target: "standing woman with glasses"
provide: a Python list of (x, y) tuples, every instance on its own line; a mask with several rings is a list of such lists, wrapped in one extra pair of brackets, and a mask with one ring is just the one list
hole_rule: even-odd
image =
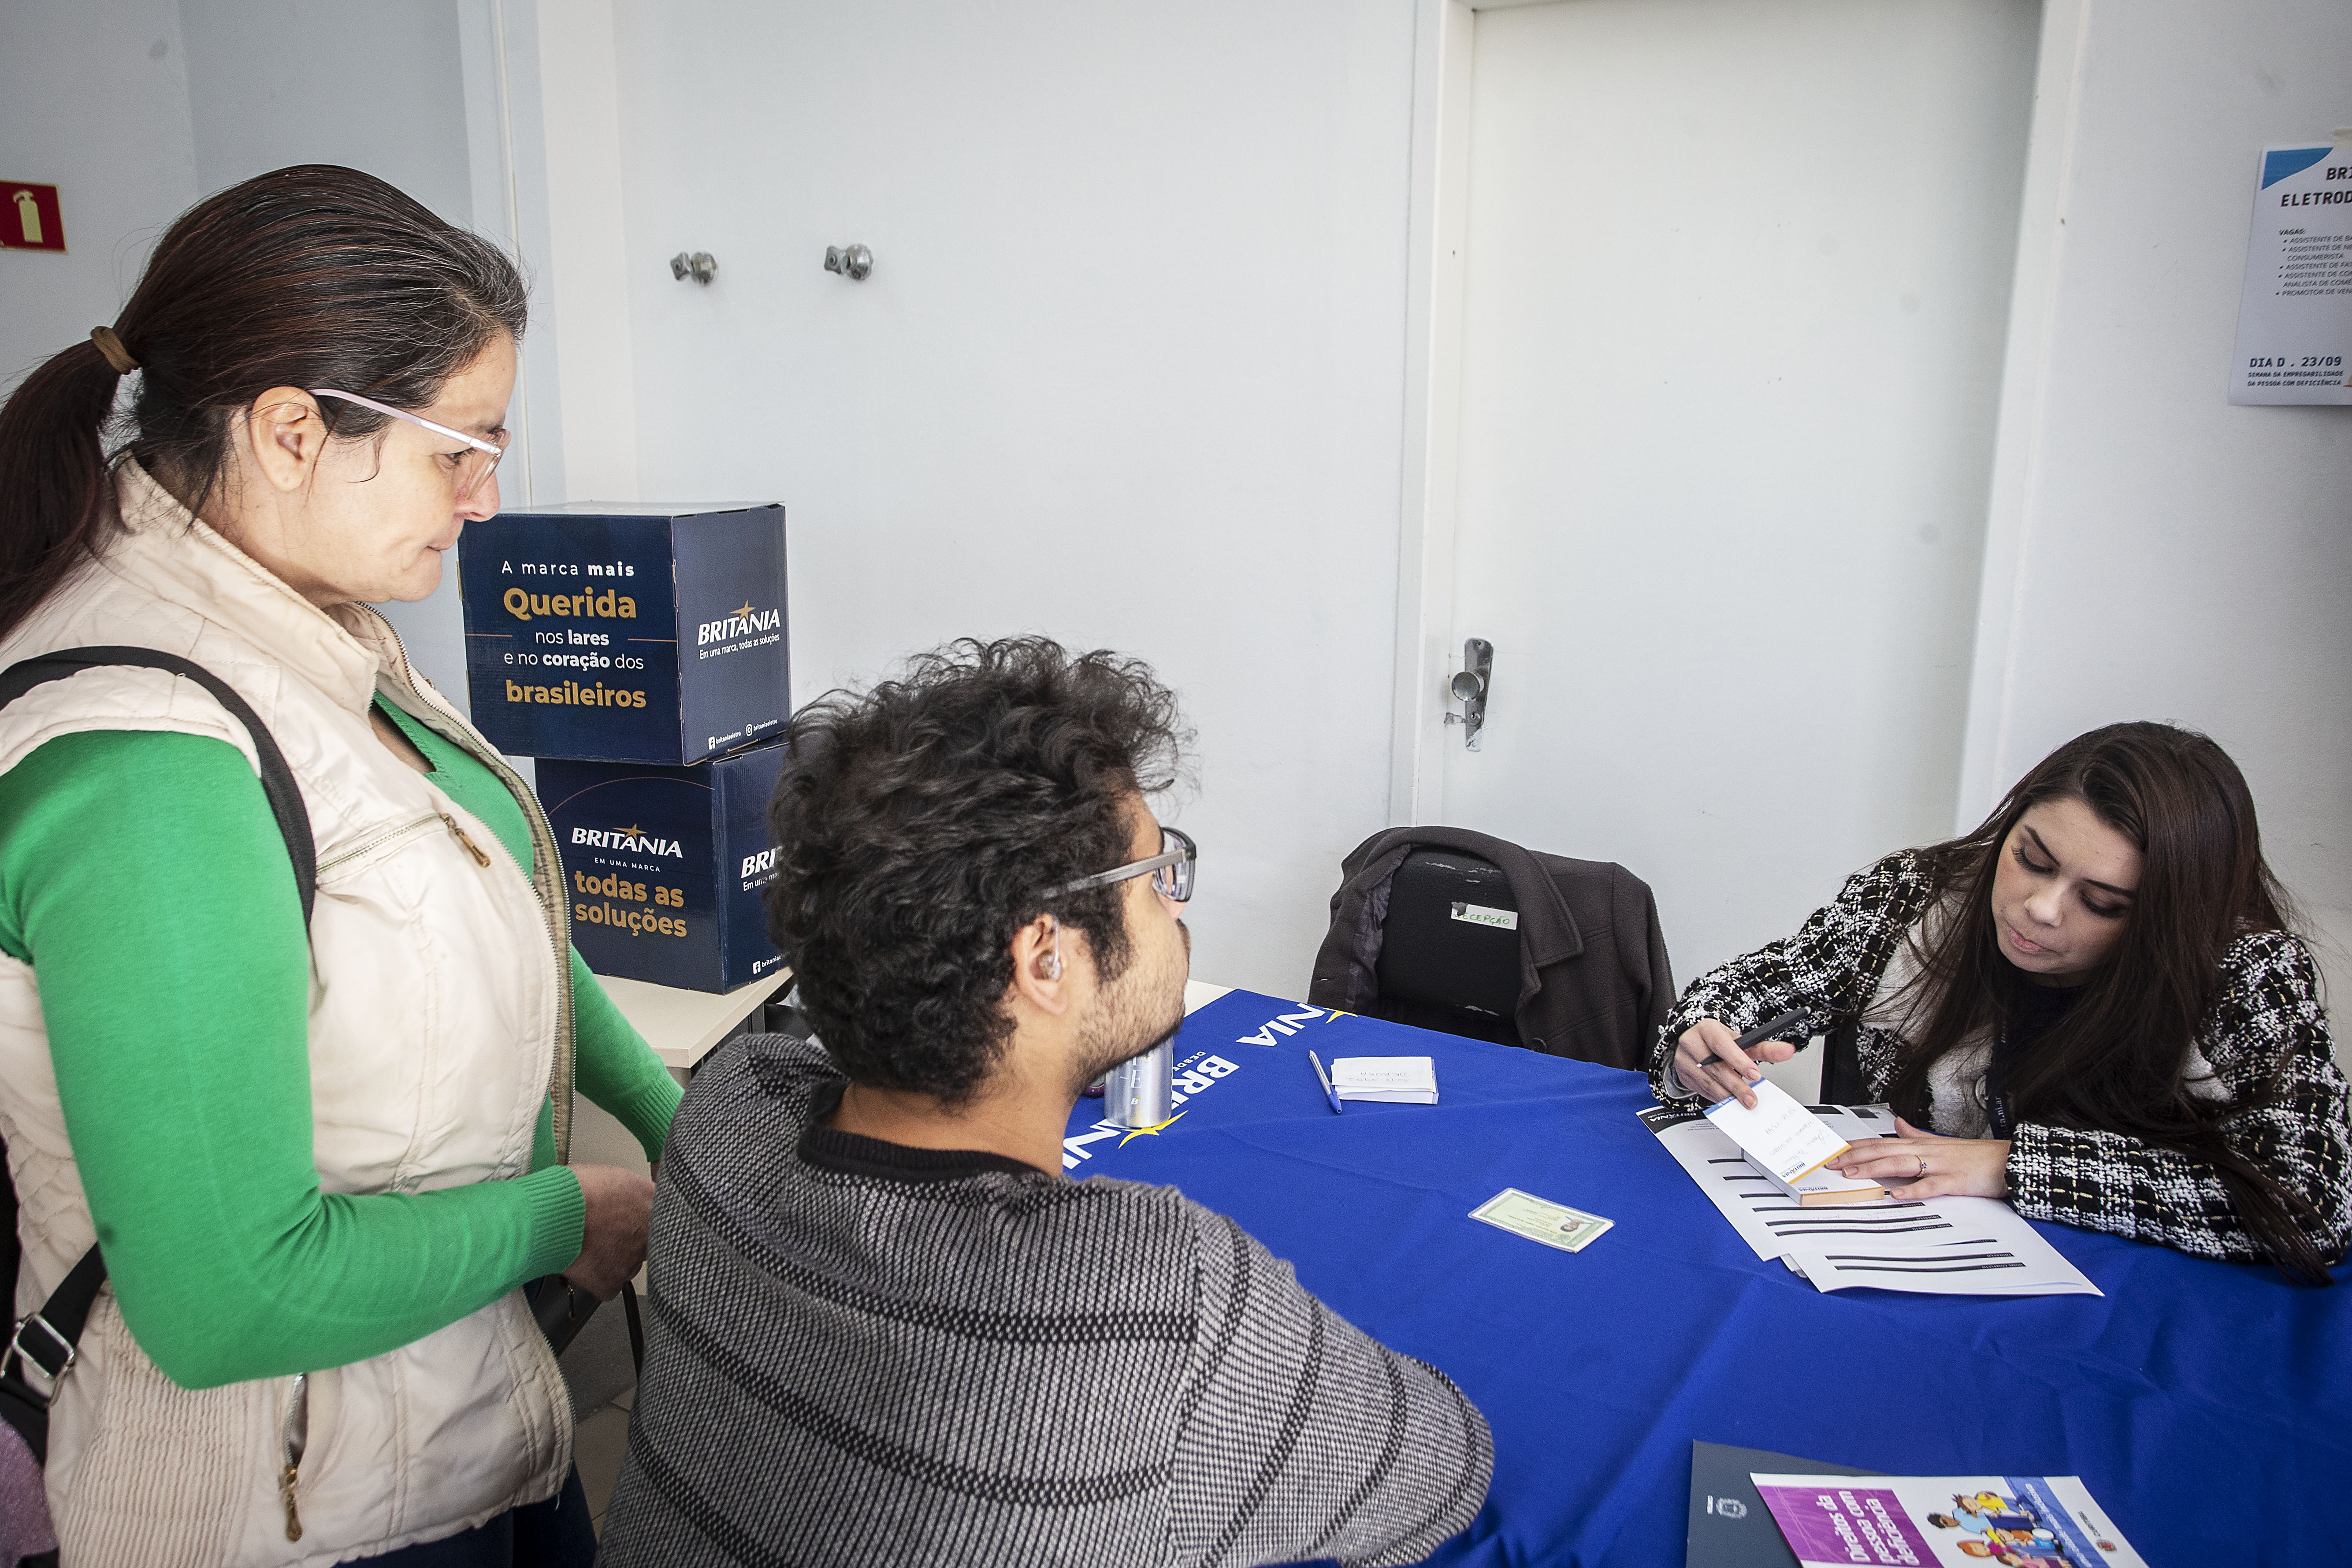
[[(0, 710), (0, 1124), (20, 1205), (16, 1317), (36, 1312), (96, 1242), (107, 1279), (51, 1405), (45, 1490), (65, 1563), (157, 1565), (350, 1562), (587, 1564), (595, 1546), (572, 1463), (569, 1395), (520, 1286), (553, 1272), (608, 1299), (641, 1263), (652, 1185), (635, 1172), (566, 1164), (574, 1082), (658, 1155), (679, 1090), (571, 950), (557, 847), (530, 788), (412, 665), (373, 602), (429, 595), (466, 521), (492, 515), (526, 290), (508, 258), (370, 175), (319, 165), (265, 174), (200, 203), (166, 232), (119, 321), (37, 368), (0, 410), (0, 667), (73, 647), (129, 646), (180, 657), (227, 682), (284, 752), (316, 841), (310, 919), (246, 726), (193, 678), (105, 664), (37, 686)], [(105, 445), (125, 378), (133, 391), (118, 448)], [(43, 1370), (9, 1365), (46, 1394)]]

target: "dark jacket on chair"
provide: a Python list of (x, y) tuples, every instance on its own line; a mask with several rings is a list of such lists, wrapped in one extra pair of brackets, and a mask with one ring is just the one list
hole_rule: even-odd
[(1317, 957), (1307, 999), (1314, 1005), (1377, 1016), (1377, 973), (1391, 876), (1411, 851), (1424, 847), (1475, 854), (1503, 869), (1520, 915), (1521, 986), (1515, 1020), (1521, 1039), (1529, 1048), (1634, 1070), (1646, 1070), (1653, 1045), (1677, 995), (1651, 889), (1621, 866), (1534, 852), (1480, 833), (1441, 826), (1390, 828), (1364, 841), (1344, 860), (1328, 933)]

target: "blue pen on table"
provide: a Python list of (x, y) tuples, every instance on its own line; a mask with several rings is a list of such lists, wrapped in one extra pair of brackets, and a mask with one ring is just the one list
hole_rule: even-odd
[(1342, 1104), (1330, 1079), (1327, 1074), (1316, 1053), (1311, 1050), (1307, 1053), (1334, 1114), (1342, 1113)]

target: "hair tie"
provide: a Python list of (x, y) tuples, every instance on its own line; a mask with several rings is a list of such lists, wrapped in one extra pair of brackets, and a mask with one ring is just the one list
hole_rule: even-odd
[(91, 342), (97, 346), (106, 362), (118, 375), (128, 375), (140, 368), (139, 363), (130, 354), (112, 328), (101, 326), (92, 329), (89, 335)]

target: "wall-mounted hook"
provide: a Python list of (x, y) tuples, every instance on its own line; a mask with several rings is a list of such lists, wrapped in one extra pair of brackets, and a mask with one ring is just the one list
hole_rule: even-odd
[(869, 248), (862, 244), (854, 244), (847, 247), (827, 247), (824, 265), (826, 271), (843, 275), (853, 280), (862, 280), (869, 275), (873, 267), (873, 257)]
[(697, 252), (690, 254), (682, 251), (671, 258), (669, 264), (675, 279), (684, 280), (690, 277), (698, 283), (706, 286), (710, 283), (718, 268), (716, 258), (709, 252)]

